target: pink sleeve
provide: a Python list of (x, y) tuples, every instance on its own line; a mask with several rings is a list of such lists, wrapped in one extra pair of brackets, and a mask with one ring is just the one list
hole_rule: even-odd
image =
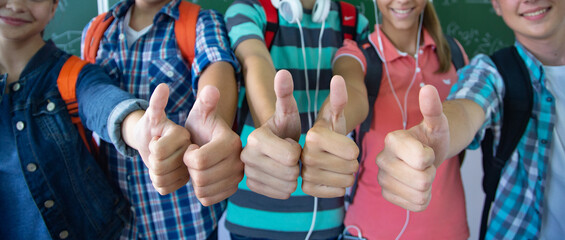
[(353, 58), (359, 62), (360, 63), (364, 73), (366, 74), (366, 60), (364, 55), (360, 49), (355, 41), (349, 39), (345, 39), (347, 40), (344, 40), (343, 46), (337, 51), (334, 58), (332, 62), (332, 66), (334, 65), (337, 60), (341, 57), (349, 57)]

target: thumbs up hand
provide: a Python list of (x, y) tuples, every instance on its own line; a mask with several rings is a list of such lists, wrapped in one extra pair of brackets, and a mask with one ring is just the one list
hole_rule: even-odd
[(442, 104), (436, 89), (431, 86), (425, 86), (420, 91), (420, 108), (424, 121), (408, 130), (400, 130), (389, 133), (385, 138), (385, 146), (383, 150), (377, 157), (376, 161), (379, 168), (378, 181), (382, 188), (382, 193), (385, 199), (392, 203), (412, 211), (422, 211), (426, 209), (430, 201), (432, 184), (436, 173), (436, 167), (446, 158), (450, 140), (448, 121), (442, 110)]
[(220, 96), (218, 89), (212, 86), (206, 86), (200, 91), (197, 99), (186, 121), (185, 126), (191, 134), (192, 144), (188, 148), (184, 156), (184, 162), (188, 168), (191, 177), (191, 181), (197, 197), (204, 206), (209, 206), (225, 199), (237, 191), (238, 184), (243, 177), (243, 164), (240, 159), (241, 147), (241, 142), (239, 137), (216, 111)]
[(295, 191), (299, 174), (299, 167), (298, 162), (301, 151), (301, 147), (298, 143), (301, 129), (299, 111), (295, 100), (293, 96), (293, 84), (291, 74), (287, 71), (281, 70), (276, 75), (274, 81), (274, 85), (276, 97), (276, 105), (274, 114), (260, 127), (256, 129), (248, 136), (247, 143), (241, 154), (241, 159), (245, 164), (245, 173), (247, 177), (247, 185), (252, 191), (272, 198), (283, 199), (289, 198), (291, 193)]
[(355, 178), (355, 174), (359, 167), (357, 159), (359, 150), (355, 142), (346, 136), (346, 120), (344, 114), (344, 109), (346, 105), (348, 96), (344, 79), (340, 76), (334, 76), (330, 84), (329, 105), (327, 101), (321, 110), (317, 120), (312, 128), (308, 131), (304, 148), (302, 152), (302, 161), (303, 165), (302, 174), (303, 181), (302, 188), (305, 193), (313, 196), (327, 198), (344, 196), (346, 188), (353, 185)]
[[(167, 84), (159, 84), (151, 97), (149, 107), (143, 115), (138, 120), (135, 125), (135, 130), (131, 131), (136, 133), (132, 135), (131, 141), (126, 140), (126, 142), (133, 142), (132, 146), (138, 150), (145, 164), (149, 170), (150, 177), (153, 185), (158, 192), (163, 195), (173, 192), (187, 183), (189, 179), (189, 174), (187, 169), (183, 162), (183, 155), (190, 143), (190, 134), (185, 128), (176, 124), (167, 118), (164, 110), (166, 106), (169, 95), (169, 90)], [(124, 120), (124, 126), (130, 116)], [(128, 135), (124, 134), (125, 139)]]

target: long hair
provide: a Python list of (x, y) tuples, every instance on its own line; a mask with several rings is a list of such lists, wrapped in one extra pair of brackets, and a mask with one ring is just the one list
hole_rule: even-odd
[(436, 71), (436, 73), (444, 73), (450, 70), (451, 64), (451, 52), (447, 41), (444, 35), (441, 27), (440, 22), (432, 2), (428, 2), (425, 7), (424, 12), (423, 26), (428, 32), (436, 43), (436, 52), (438, 56), (439, 63), (439, 67)]

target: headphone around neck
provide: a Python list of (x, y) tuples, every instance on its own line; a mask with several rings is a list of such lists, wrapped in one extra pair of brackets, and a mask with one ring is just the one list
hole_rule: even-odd
[[(290, 23), (297, 23), (301, 21), (303, 13), (303, 8), (300, 0), (271, 0), (272, 5), (279, 10), (279, 12), (286, 21)], [(331, 0), (317, 0), (313, 8), (312, 19), (315, 23), (320, 23), (324, 22), (330, 12)]]

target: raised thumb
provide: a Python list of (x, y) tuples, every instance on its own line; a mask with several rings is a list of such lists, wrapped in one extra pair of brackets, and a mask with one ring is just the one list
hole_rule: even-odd
[(320, 116), (324, 118), (327, 122), (331, 124), (331, 129), (336, 132), (343, 134), (345, 134), (346, 128), (345, 124), (344, 109), (347, 103), (348, 98), (346, 85), (343, 77), (337, 75), (332, 78), (330, 84), (329, 105), (323, 108)]
[(436, 89), (436, 88), (430, 85), (425, 85), (427, 86), (422, 87), (419, 94), (419, 104), (421, 113), (423, 116), (423, 124), (429, 128), (435, 128), (440, 125), (444, 123), (444, 118), (443, 111), (442, 102)]
[(211, 114), (215, 113), (220, 97), (220, 93), (218, 89), (213, 86), (209, 85), (201, 89), (198, 94), (197, 99), (191, 111), (192, 112), (199, 113), (202, 121), (206, 121), (207, 117), (214, 116)]
[(281, 117), (287, 114), (294, 113), (298, 112), (297, 104), (294, 98), (293, 93), (293, 80), (291, 74), (286, 70), (279, 70), (275, 76), (274, 83), (274, 87), (276, 98), (275, 116)]
[(159, 122), (166, 117), (165, 110), (168, 101), (169, 93), (169, 89), (166, 83), (162, 83), (157, 86), (152, 95), (150, 99), (149, 106), (145, 114), (149, 114), (149, 118), (150, 122), (155, 123)]

